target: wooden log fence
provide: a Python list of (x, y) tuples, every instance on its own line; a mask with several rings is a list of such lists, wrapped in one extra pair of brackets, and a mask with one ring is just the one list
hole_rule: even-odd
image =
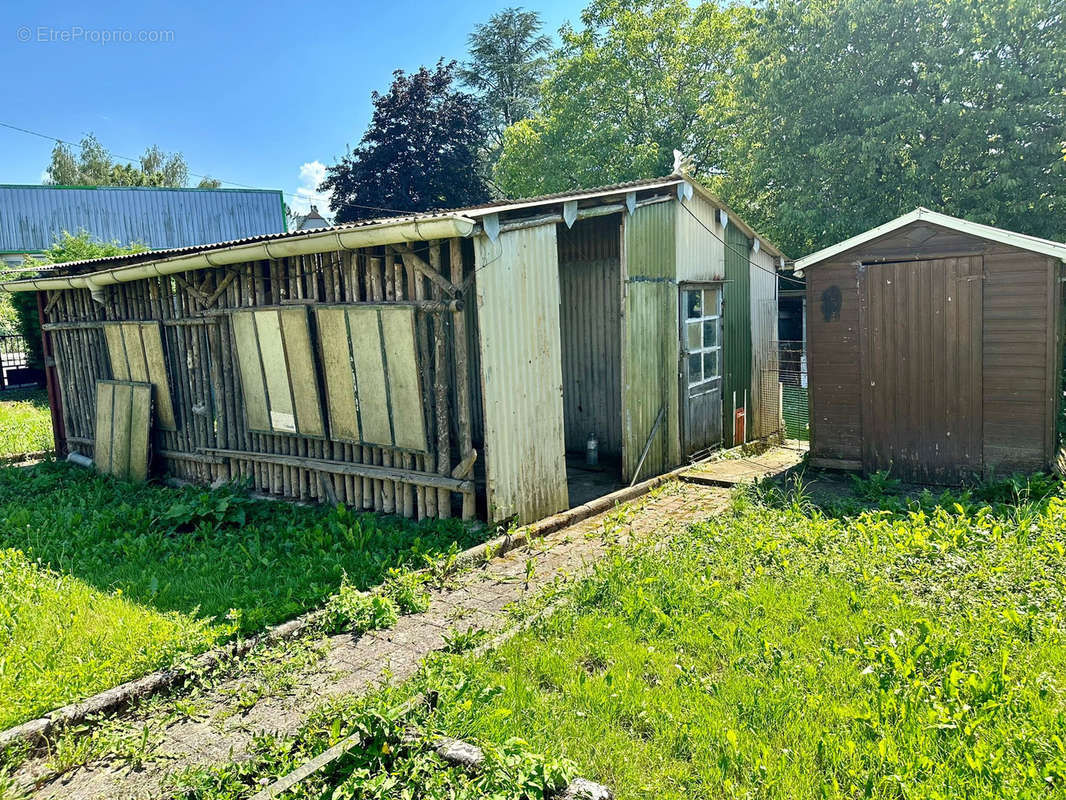
[[(105, 287), (103, 304), (94, 301), (88, 290), (49, 291), (44, 299), (44, 329), (50, 336), (62, 391), (62, 413), (69, 450), (92, 457), (96, 380), (114, 378), (102, 329), (107, 322), (156, 321), (160, 323), (177, 430), (153, 430), (154, 471), (201, 484), (248, 479), (255, 490), (292, 500), (340, 502), (354, 508), (399, 514), (413, 519), (450, 517), (456, 511), (467, 521), (476, 515), (475, 452), (470, 385), (467, 320), (460, 288), (474, 267), (465, 263), (461, 240), (307, 255), (197, 270), (177, 276), (151, 278)], [(412, 309), (427, 445), (423, 453), (378, 444), (249, 430), (230, 316), (239, 309), (278, 309), (329, 304), (401, 305)], [(324, 419), (326, 395), (321, 392)]]

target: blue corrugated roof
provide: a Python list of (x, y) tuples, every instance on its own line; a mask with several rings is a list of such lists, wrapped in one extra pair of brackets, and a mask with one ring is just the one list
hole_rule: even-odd
[(47, 249), (64, 230), (74, 233), (84, 229), (98, 239), (126, 244), (140, 242), (153, 249), (193, 246), (285, 231), (285, 218), (281, 192), (275, 190), (158, 188), (138, 187), (71, 187), (0, 185), (0, 252), (38, 252)]

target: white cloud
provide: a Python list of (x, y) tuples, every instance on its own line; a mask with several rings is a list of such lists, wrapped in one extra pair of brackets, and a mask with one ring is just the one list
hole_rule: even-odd
[(318, 160), (303, 163), (299, 170), (300, 184), (290, 199), (290, 204), (294, 213), (305, 214), (309, 212), (312, 204), (316, 206), (321, 214), (328, 219), (330, 217), (329, 208), (330, 192), (318, 192), (318, 187), (326, 176), (326, 166)]

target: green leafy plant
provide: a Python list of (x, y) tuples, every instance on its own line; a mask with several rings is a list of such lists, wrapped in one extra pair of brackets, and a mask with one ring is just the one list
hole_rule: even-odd
[[(210, 492), (193, 487), (178, 490), (120, 482), (65, 463), (45, 462), (31, 468), (0, 468), (0, 727), (15, 724), (203, 651), (238, 634), (245, 635), (319, 607), (338, 589), (345, 574), (352, 590), (367, 591), (385, 581), (391, 568), (408, 569), (449, 558), (484, 535), (455, 520), (412, 521), (337, 508), (309, 507), (252, 499), (232, 485)], [(414, 609), (420, 597), (412, 585), (406, 603)]]
[(199, 529), (202, 525), (206, 525), (208, 530), (216, 532), (224, 528), (239, 528), (247, 522), (246, 509), (253, 503), (240, 487), (228, 485), (211, 491), (187, 491), (173, 504), (164, 510), (158, 517), (159, 524), (169, 527), (176, 533), (185, 533)]
[(891, 478), (888, 470), (880, 470), (865, 476), (851, 475), (852, 486), (856, 495), (865, 500), (877, 500), (885, 497), (897, 491), (901, 483), (898, 479)]
[(399, 614), (396, 604), (388, 597), (380, 593), (360, 591), (351, 585), (345, 576), (339, 589), (327, 602), (324, 609), (324, 627), (329, 632), (350, 631), (357, 634), (392, 627), (398, 620)]
[(408, 614), (421, 613), (427, 610), (430, 604), (430, 594), (423, 588), (430, 578), (424, 573), (394, 568), (390, 568), (381, 589), (382, 593), (394, 602), (401, 614)]

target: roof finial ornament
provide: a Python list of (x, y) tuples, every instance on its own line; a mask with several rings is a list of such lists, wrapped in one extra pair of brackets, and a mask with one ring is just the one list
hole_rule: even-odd
[(674, 157), (672, 175), (686, 175), (690, 173), (692, 168), (692, 160), (690, 156), (686, 156), (679, 149), (673, 149), (673, 156)]

